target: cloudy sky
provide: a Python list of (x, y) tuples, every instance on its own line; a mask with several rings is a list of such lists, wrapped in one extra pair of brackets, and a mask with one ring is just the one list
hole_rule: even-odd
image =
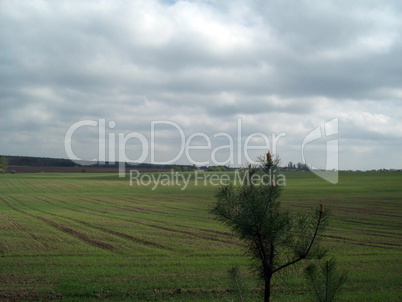
[[(402, 18), (402, 1), (153, 1), (14, 1), (0, 0), (0, 154), (67, 158), (73, 152), (76, 157), (84, 159), (109, 158), (165, 162), (175, 160), (179, 163), (194, 162), (212, 164), (214, 160), (236, 166), (265, 152), (267, 145), (287, 163), (305, 160), (317, 167), (325, 168), (356, 169), (402, 168)], [(243, 147), (249, 147), (246, 155)]]

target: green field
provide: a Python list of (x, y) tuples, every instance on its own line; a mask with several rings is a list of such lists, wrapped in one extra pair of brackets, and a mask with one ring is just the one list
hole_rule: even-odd
[[(65, 301), (97, 301), (102, 300), (125, 301), (231, 301), (233, 296), (227, 271), (234, 265), (239, 265), (244, 272), (252, 301), (257, 301), (263, 287), (250, 271), (241, 243), (208, 212), (217, 188), (213, 186), (195, 185), (193, 180), (185, 191), (176, 186), (160, 187), (153, 191), (149, 187), (130, 185), (128, 180), (111, 174), (78, 174), (39, 173), (27, 174), (0, 175), (0, 301), (61, 299)], [(286, 173), (286, 185), (281, 198), (283, 206), (300, 211), (308, 211), (311, 205), (321, 201), (332, 212), (331, 221), (322, 241), (342, 268), (349, 271), (349, 280), (344, 289), (341, 301), (402, 301), (402, 172), (341, 173), (339, 183), (333, 186), (310, 173)], [(309, 301), (301, 274), (278, 277), (275, 281), (273, 301)]]

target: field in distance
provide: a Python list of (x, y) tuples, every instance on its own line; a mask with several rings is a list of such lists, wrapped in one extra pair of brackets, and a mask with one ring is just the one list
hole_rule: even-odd
[[(227, 270), (238, 264), (244, 273), (251, 301), (258, 301), (263, 288), (249, 269), (249, 259), (245, 257), (241, 242), (214, 218), (209, 212), (217, 187), (191, 179), (185, 190), (178, 186), (161, 186), (155, 189), (133, 182), (131, 187), (128, 178), (118, 178), (115, 174), (67, 173), (0, 174), (0, 301), (14, 301), (62, 299), (66, 301), (94, 301), (105, 299), (113, 301), (230, 301), (234, 298)], [(286, 182), (281, 199), (283, 206), (299, 211), (309, 211), (311, 205), (321, 201), (332, 212), (331, 220), (322, 242), (330, 250), (330, 256), (335, 256), (341, 268), (349, 271), (349, 280), (344, 289), (341, 301), (402, 301), (401, 286), (402, 260), (402, 172), (340, 172), (339, 184), (333, 185), (308, 172), (285, 173)], [(308, 292), (304, 285), (302, 275), (297, 273), (279, 277), (274, 282), (273, 301), (308, 301)], [(150, 172), (149, 179), (159, 174)]]

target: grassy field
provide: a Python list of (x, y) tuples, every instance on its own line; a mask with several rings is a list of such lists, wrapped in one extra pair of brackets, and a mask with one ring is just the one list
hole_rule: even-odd
[[(113, 174), (98, 174), (82, 173), (70, 174), (54, 173), (0, 175), (0, 301), (61, 299), (65, 301), (133, 300), (144, 301), (231, 301), (233, 296), (227, 271), (234, 265), (239, 265), (244, 272), (252, 301), (257, 301), (263, 287), (248, 269), (249, 262), (239, 241), (208, 212), (216, 190), (214, 186), (195, 185), (193, 179), (185, 191), (175, 186), (160, 187), (153, 191), (148, 187), (134, 184)], [(402, 173), (341, 173), (339, 184), (329, 184), (310, 173), (286, 173), (286, 185), (281, 198), (283, 206), (299, 211), (308, 211), (313, 203), (321, 202), (332, 211), (331, 222), (324, 238), (324, 244), (337, 259), (340, 266), (349, 272), (349, 280), (344, 289), (341, 301), (402, 301), (402, 208)], [(273, 301), (309, 301), (301, 274), (278, 277), (275, 281)]]

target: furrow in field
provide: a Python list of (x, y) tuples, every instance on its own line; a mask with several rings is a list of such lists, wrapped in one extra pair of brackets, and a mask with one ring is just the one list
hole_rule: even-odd
[[(164, 216), (169, 216), (163, 211), (156, 211), (138, 207), (132, 207), (133, 199), (121, 198), (116, 198), (117, 201), (123, 201), (129, 203), (131, 207), (129, 208), (123, 207), (125, 208), (119, 207), (118, 208), (126, 211), (130, 211), (142, 213), (152, 213), (161, 214)], [(232, 234), (229, 232), (221, 232), (214, 230), (212, 231), (207, 229), (193, 228), (189, 225), (186, 225), (186, 229), (192, 229), (197, 232), (202, 231), (202, 232), (213, 233), (213, 235), (219, 234), (225, 236), (229, 236)], [(178, 224), (174, 224), (171, 226), (173, 226), (181, 228), (184, 226)], [(165, 207), (167, 208), (176, 209), (182, 212), (182, 208)], [(148, 220), (152, 222), (160, 222), (159, 220), (147, 219), (145, 220)], [(200, 221), (204, 223), (206, 219), (197, 219)], [(198, 220), (191, 216), (191, 221)], [(173, 229), (169, 229), (172, 231), (177, 231), (177, 228)], [(146, 201), (146, 197), (143, 197), (145, 202)], [(156, 226), (154, 225), (149, 225), (148, 223), (148, 226)], [(137, 201), (137, 195), (135, 201)], [(188, 230), (187, 232), (184, 233), (188, 233)]]
[(51, 182), (47, 180), (41, 180), (40, 184), (43, 188), (47, 189), (51, 192), (55, 190), (55, 188), (57, 188), (60, 182), (59, 180), (52, 180)]
[(395, 226), (390, 223), (386, 223), (388, 224), (383, 223), (387, 220), (381, 223), (376, 223), (371, 220), (362, 221), (349, 219), (341, 219), (344, 221), (355, 224), (361, 224), (372, 227), (373, 226), (389, 227), (393, 227)]
[(49, 241), (46, 240), (47, 236), (44, 238), (42, 234), (44, 224), (33, 217), (28, 216), (9, 207), (4, 201), (4, 199), (0, 199), (6, 207), (12, 210), (5, 213), (0, 213), (0, 229), (6, 237), (5, 240), (0, 241), (0, 250), (3, 255), (7, 250), (7, 257), (12, 255), (9, 253), (21, 251), (21, 248), (26, 249), (31, 249), (36, 251), (50, 248)]
[[(172, 232), (170, 233), (183, 234), (192, 237), (205, 239), (213, 241), (222, 242), (228, 243), (236, 245), (240, 245), (241, 244), (233, 240), (229, 240), (221, 239), (215, 237), (203, 235), (199, 234), (201, 233), (196, 233), (188, 231), (183, 231), (176, 228), (171, 228), (160, 226), (156, 224), (148, 223), (141, 222), (137, 220), (120, 218), (116, 217), (112, 218), (115, 219), (123, 221), (142, 225), (147, 227), (154, 228), (162, 230)], [(160, 223), (160, 221), (147, 218), (146, 220), (155, 223)], [(123, 210), (129, 210), (124, 208), (119, 208)], [(110, 213), (105, 212), (105, 213), (110, 215)], [(175, 226), (181, 227), (183, 227), (179, 225)], [(207, 232), (211, 232), (210, 230)], [(227, 233), (224, 234), (227, 235)], [(145, 211), (140, 211), (143, 212)]]
[(13, 190), (11, 188), (10, 181), (6, 180), (4, 180), (1, 184), (0, 188), (5, 191), (7, 192), (5, 193), (12, 193)]
[(137, 237), (121, 232), (113, 230), (108, 229), (103, 227), (97, 226), (92, 225), (86, 222), (75, 219), (74, 220), (74, 221), (95, 229), (103, 231), (122, 238), (149, 246), (152, 246), (157, 248), (175, 251), (175, 249), (166, 246), (149, 240), (141, 239)]
[[(178, 209), (183, 215), (183, 212), (193, 213), (196, 212), (201, 211), (206, 208), (199, 204), (199, 196), (198, 201), (193, 204), (188, 202), (192, 198), (187, 196), (184, 198), (180, 195), (174, 195), (174, 199), (172, 196), (168, 196), (169, 198), (160, 196), (151, 198), (146, 196), (139, 195), (135, 195), (132, 197), (121, 197), (119, 196), (118, 200), (127, 202), (132, 203), (134, 196), (136, 201), (141, 202), (145, 202), (149, 203), (151, 199), (153, 200), (162, 208), (177, 211)], [(163, 213), (167, 211), (161, 211)], [(153, 204), (152, 202), (149, 204)]]
[(5, 204), (10, 208), (20, 213), (37, 219), (51, 226), (56, 229), (68, 234), (78, 239), (98, 248), (100, 248), (106, 250), (113, 250), (114, 248), (111, 244), (96, 240), (90, 238), (84, 234), (78, 231), (62, 225), (50, 220), (43, 217), (32, 214), (27, 212), (20, 209), (18, 209), (13, 206), (3, 198), (0, 197)]
[(91, 198), (91, 200), (99, 201), (100, 202), (109, 204), (116, 208), (123, 210), (130, 211), (138, 212), (139, 211), (145, 211), (148, 213), (161, 214), (166, 217), (170, 217), (174, 218), (181, 217), (180, 215), (174, 215), (170, 214), (165, 211), (161, 211), (149, 208), (146, 209), (138, 207), (133, 206), (133, 201), (136, 201), (132, 199), (116, 198), (113, 199), (116, 201), (122, 201), (128, 204), (129, 207), (125, 207), (117, 206), (116, 203), (111, 202), (103, 200)]
[[(94, 203), (99, 205), (100, 204), (105, 204), (105, 203), (109, 204), (115, 208), (125, 211), (129, 211), (149, 214), (150, 213), (162, 214), (167, 217), (171, 217), (164, 212), (162, 211), (156, 211), (143, 208), (136, 207), (134, 208), (129, 208), (117, 206), (115, 203), (104, 200), (96, 199), (90, 198), (92, 199), (87, 199), (77, 196), (74, 197), (77, 198), (86, 202)], [(153, 227), (157, 227), (155, 224), (147, 224), (136, 221), (124, 219), (124, 221), (134, 222), (142, 224), (148, 226)], [(179, 230), (163, 227), (159, 227), (161, 229), (168, 230), (173, 232), (177, 232)], [(153, 222), (160, 222), (159, 220), (147, 218), (144, 220), (147, 220)], [(128, 202), (131, 202), (126, 199), (117, 198), (116, 200), (124, 201), (130, 203)], [(191, 234), (196, 235), (193, 233), (188, 231), (184, 231), (181, 233), (186, 234)], [(226, 236), (230, 235), (230, 233), (228, 232), (221, 232), (222, 234)], [(102, 210), (102, 212), (110, 215), (110, 213), (108, 212), (103, 212)], [(198, 231), (202, 231), (204, 230), (196, 229), (194, 230)], [(183, 227), (177, 224), (175, 226), (179, 227)], [(207, 232), (211, 232), (211, 230), (206, 230)], [(97, 211), (99, 210), (96, 210), (91, 209), (89, 210)], [(122, 219), (117, 217), (116, 217), (116, 219)], [(190, 228), (187, 225), (186, 228)], [(215, 234), (219, 232), (214, 232)]]
[(37, 234), (33, 233), (29, 233), (30, 237), (33, 239), (39, 244), (45, 248), (48, 248), (50, 245), (46, 242), (43, 241)]
[[(85, 221), (63, 215), (51, 213), (43, 211), (39, 211), (47, 215), (53, 216), (76, 222), (90, 228), (98, 230), (103, 232), (108, 233), (121, 238), (135, 242), (140, 243), (147, 246), (151, 246), (162, 249), (171, 250), (175, 250), (171, 248), (158, 243), (153, 242), (149, 240), (142, 239), (125, 233), (113, 230), (108, 229), (104, 227), (94, 225)], [(99, 218), (100, 215), (91, 214), (87, 212), (75, 209), (68, 207), (62, 207), (65, 209), (72, 211), (83, 213), (87, 215), (92, 215)], [(118, 218), (111, 215), (110, 213), (101, 211), (102, 214), (108, 214), (110, 215), (104, 215), (110, 218), (119, 220), (123, 220)], [(57, 206), (56, 204), (42, 199), (37, 196), (33, 196), (38, 200), (47, 202), (48, 203)], [(124, 221), (133, 223), (134, 221), (126, 220)], [(91, 211), (100, 212), (95, 210)], [(81, 208), (85, 208), (82, 205)]]
[(174, 233), (189, 235), (192, 237), (200, 238), (212, 241), (229, 243), (230, 244), (239, 246), (243, 246), (241, 243), (235, 240), (219, 238), (214, 237), (210, 236), (202, 235), (198, 233), (194, 233), (189, 231), (185, 231), (167, 227), (157, 225), (153, 224), (139, 223), (150, 227), (151, 227), (168, 231)]
[[(74, 204), (74, 205), (63, 200), (58, 199), (54, 196), (51, 198), (47, 196), (42, 195), (38, 196), (31, 196), (41, 201), (43, 201), (56, 207), (60, 207), (60, 205), (53, 202), (54, 201), (55, 201), (63, 205), (62, 208), (68, 209), (68, 210), (82, 213), (89, 214), (88, 211), (93, 212), (103, 213), (106, 214), (110, 214), (110, 212), (98, 210), (96, 210), (92, 208), (85, 207), (81, 205)], [(85, 200), (81, 198), (80, 198), (75, 195), (70, 196), (76, 199)], [(77, 208), (85, 209), (87, 211), (78, 210)], [(51, 200), (53, 201), (48, 201)]]
[(30, 230), (27, 226), (20, 223), (14, 219), (13, 219), (10, 217), (9, 217), (3, 213), (3, 214), (0, 220), (2, 223), (0, 229), (12, 230), (16, 230), (25, 232)]
[[(80, 205), (81, 206), (74, 205), (74, 208), (68, 207), (63, 206), (63, 208), (73, 211), (83, 213), (89, 215), (89, 212), (79, 210), (75, 208), (77, 207), (95, 212), (101, 213), (103, 215), (94, 215), (97, 216), (104, 216), (110, 219), (122, 221), (141, 225), (152, 228), (170, 232), (169, 233), (187, 235), (184, 237), (200, 238), (212, 241), (218, 242), (222, 242), (232, 244), (238, 246), (242, 246), (240, 242), (230, 238), (227, 233), (223, 233), (226, 238), (216, 237), (216, 232), (207, 231), (211, 234), (201, 234), (199, 229), (195, 229), (196, 232), (187, 231), (181, 230), (177, 228), (172, 228), (155, 224), (161, 222), (157, 220), (145, 219), (154, 223), (147, 223), (136, 220), (117, 217), (108, 212), (91, 209)], [(106, 232), (134, 241), (142, 243), (146, 245), (152, 245), (156, 247), (173, 250), (172, 249), (160, 244), (155, 243), (148, 240), (144, 240), (124, 233), (110, 230), (103, 227), (95, 226), (80, 220), (79, 220), (63, 216), (62, 217), (66, 219), (71, 219), (76, 222), (81, 223), (94, 228)], [(41, 198), (41, 200), (49, 203), (55, 205), (53, 202), (47, 201)], [(57, 201), (62, 203), (68, 205), (66, 202), (57, 200)], [(85, 199), (86, 203), (90, 200)], [(79, 199), (84, 200), (83, 197)], [(40, 198), (39, 197), (35, 196), (36, 198)], [(127, 210), (122, 208), (120, 209)], [(176, 226), (180, 227), (179, 225)]]
[[(110, 219), (128, 222), (145, 226), (149, 228), (157, 229), (170, 232), (172, 234), (177, 234), (186, 235), (182, 238), (200, 238), (211, 241), (229, 243), (238, 246), (242, 246), (239, 242), (230, 238), (227, 234), (223, 235), (228, 238), (217, 237), (215, 232), (208, 231), (209, 234), (201, 234), (205, 232), (195, 229), (194, 232), (185, 230), (179, 230), (183, 226), (177, 225), (180, 228), (171, 228), (158, 225), (160, 222), (159, 220), (146, 218), (149, 223), (141, 222), (136, 219), (126, 219), (114, 216), (109, 212), (97, 210), (79, 205), (74, 205), (74, 207), (62, 200), (56, 200), (65, 205), (63, 208), (73, 211), (82, 213), (89, 215), (87, 211), (78, 210), (76, 207), (94, 212), (103, 214), (94, 216), (104, 216)], [(97, 204), (109, 204), (116, 208), (126, 211), (132, 211), (137, 212), (137, 211), (149, 213), (148, 209), (140, 208), (132, 209), (132, 200), (122, 199), (118, 199), (119, 201), (123, 201), (130, 204), (130, 208), (116, 206), (116, 203), (99, 199), (85, 198), (78, 196), (73, 196), (77, 199)], [(99, 230), (122, 237), (126, 239), (161, 248), (169, 249), (168, 247), (148, 241), (141, 242), (142, 239), (120, 232), (109, 230), (102, 228), (102, 230), (98, 228)], [(49, 200), (49, 197), (41, 196), (41, 201), (46, 202), (56, 207), (61, 207), (57, 204)], [(171, 216), (162, 211), (150, 211), (155, 212), (164, 216)], [(39, 199), (39, 197), (35, 195), (31, 197)], [(73, 220), (79, 223), (84, 223), (81, 221)], [(45, 214), (52, 215), (51, 213), (45, 212)], [(62, 216), (66, 219), (68, 217)]]
[(133, 204), (133, 200), (129, 201), (122, 199), (117, 198), (113, 197), (115, 201), (123, 201), (127, 203), (129, 207), (124, 206), (124, 207), (119, 206), (114, 202), (107, 201), (102, 199), (93, 198), (93, 197), (89, 198), (85, 198), (80, 196), (74, 195), (75, 198), (83, 201), (92, 203), (100, 205), (105, 204), (111, 205), (113, 208), (122, 210), (127, 211), (137, 212), (141, 212), (149, 214), (160, 214), (164, 217), (168, 217), (173, 218), (182, 217), (179, 215), (172, 215), (162, 211), (158, 211), (153, 209), (146, 209), (138, 207), (134, 207)]
[(345, 242), (349, 242), (352, 244), (363, 246), (367, 246), (379, 248), (391, 249), (395, 249), (400, 250), (400, 249), (402, 245), (400, 244), (390, 243), (364, 242), (340, 236), (326, 235), (321, 236), (325, 238), (330, 238), (333, 240)]
[(78, 190), (76, 186), (73, 184), (72, 184), (65, 182), (62, 182), (54, 184), (54, 186), (52, 190), (53, 192), (57, 187), (57, 191), (62, 192), (67, 192), (71, 191), (73, 192)]
[(65, 226), (59, 224), (50, 220), (37, 216), (36, 218), (54, 227), (55, 228), (60, 230), (77, 238), (89, 244), (102, 249), (109, 250), (113, 250), (114, 246), (108, 243), (96, 240), (90, 238), (86, 235), (82, 233)]
[(24, 190), (29, 190), (30, 193), (40, 193), (43, 191), (37, 187), (37, 181), (27, 180), (25, 180), (24, 183), (23, 188), (24, 186)]
[(7, 190), (9, 190), (9, 193), (18, 193), (20, 192), (16, 185), (15, 185), (13, 181), (7, 181), (6, 179), (5, 183), (7, 187)]
[[(86, 199), (78, 195), (77, 198), (88, 202), (100, 204), (108, 204), (114, 207), (112, 208), (120, 209), (126, 211), (139, 212), (143, 212), (149, 214), (159, 214), (164, 217), (177, 218), (183, 218), (183, 214), (180, 208), (180, 213), (176, 214), (170, 214), (165, 211), (161, 210), (157, 210), (150, 208), (145, 209), (142, 207), (137, 207), (133, 206), (133, 202), (137, 202), (138, 200), (136, 195), (135, 199), (131, 198), (129, 199), (125, 198), (113, 197), (114, 202), (107, 201), (102, 199), (98, 199), (91, 197), (91, 199)], [(193, 221), (205, 222), (205, 219), (192, 216), (190, 219)], [(121, 205), (117, 205), (116, 202), (120, 202), (121, 201), (127, 204), (127, 206)], [(157, 200), (160, 204), (160, 198), (151, 198)], [(149, 201), (149, 199), (144, 199), (144, 201)]]

